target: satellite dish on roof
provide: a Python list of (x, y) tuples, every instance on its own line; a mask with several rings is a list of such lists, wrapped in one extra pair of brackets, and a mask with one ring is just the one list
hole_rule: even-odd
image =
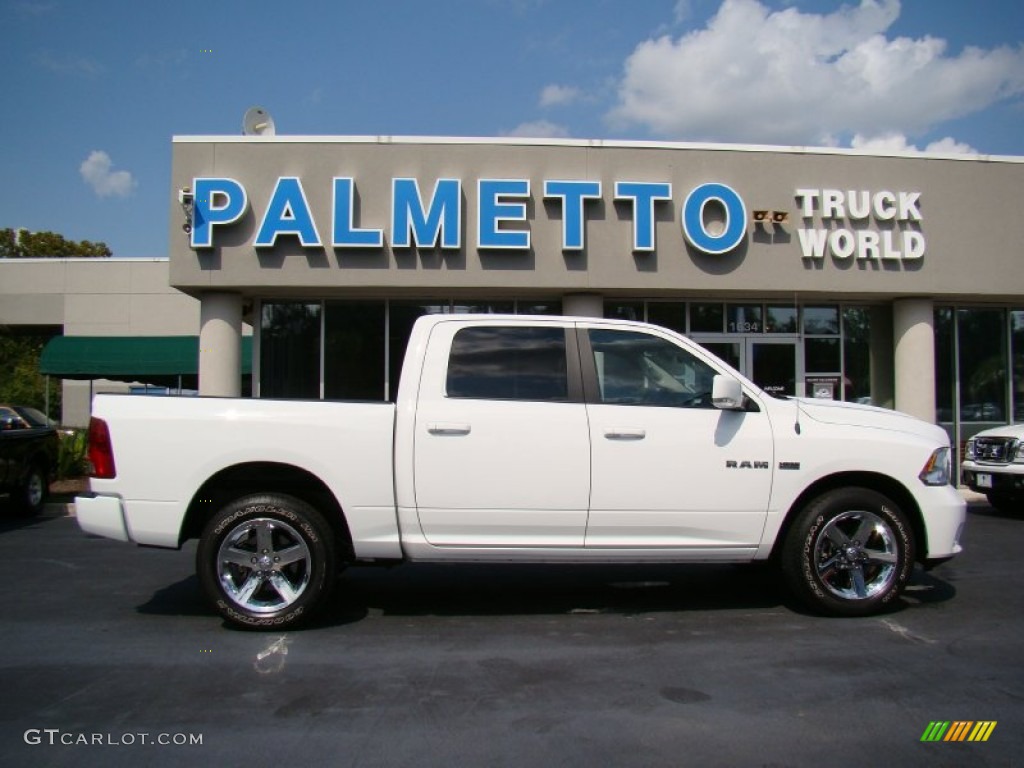
[(260, 107), (252, 107), (244, 114), (242, 129), (243, 135), (250, 136), (272, 136), (276, 133), (274, 120), (268, 112)]

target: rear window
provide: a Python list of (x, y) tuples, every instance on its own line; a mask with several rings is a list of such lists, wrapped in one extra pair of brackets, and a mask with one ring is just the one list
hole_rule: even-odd
[(565, 330), (557, 327), (515, 327), (486, 326), (466, 328), (458, 331), (453, 340), (447, 373), (446, 392), (449, 397), (460, 398), (564, 402), (568, 400)]

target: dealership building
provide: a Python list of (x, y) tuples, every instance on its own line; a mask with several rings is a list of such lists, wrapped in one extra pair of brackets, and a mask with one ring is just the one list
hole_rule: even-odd
[[(393, 400), (410, 325), (421, 314), (455, 312), (563, 314), (646, 320), (688, 334), (772, 393), (872, 402), (941, 423), (958, 443), (985, 426), (1024, 420), (1024, 272), (1022, 268), (1024, 158), (870, 153), (838, 149), (562, 140), (366, 137), (220, 136), (174, 138), (165, 301), (190, 301), (201, 395)], [(0, 323), (12, 324), (11, 311), (0, 310)], [(180, 312), (173, 333), (183, 334)]]

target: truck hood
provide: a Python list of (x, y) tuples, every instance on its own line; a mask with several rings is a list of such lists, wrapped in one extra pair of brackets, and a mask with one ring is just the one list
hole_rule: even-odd
[(901, 412), (874, 406), (841, 401), (799, 398), (789, 398), (799, 410), (801, 417), (807, 417), (823, 423), (850, 426), (857, 426), (894, 431), (914, 435), (948, 445), (949, 439), (945, 431), (940, 427)]
[(1004, 437), (1015, 438), (1019, 440), (1024, 440), (1024, 425), (1020, 424), (1014, 425), (1004, 425), (988, 429), (977, 433), (974, 437)]

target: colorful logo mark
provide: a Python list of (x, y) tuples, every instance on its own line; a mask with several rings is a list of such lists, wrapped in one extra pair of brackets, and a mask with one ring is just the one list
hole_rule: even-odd
[(988, 740), (997, 725), (997, 721), (931, 721), (919, 741), (926, 742), (936, 742), (940, 741), (953, 742), (983, 742)]

